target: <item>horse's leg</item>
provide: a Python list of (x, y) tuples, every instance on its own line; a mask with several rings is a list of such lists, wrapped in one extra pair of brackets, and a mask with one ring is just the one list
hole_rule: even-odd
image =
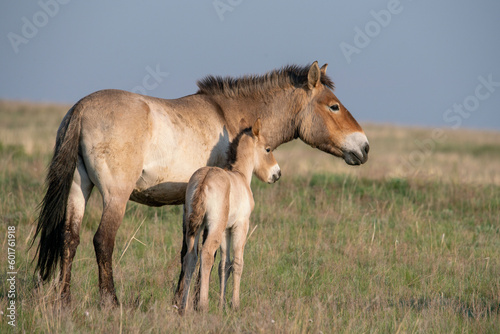
[(232, 266), (233, 270), (233, 287), (232, 306), (234, 309), (238, 309), (240, 304), (239, 294), (241, 277), (243, 269), (244, 262), (243, 257), (245, 244), (249, 226), (249, 221), (247, 220), (234, 226), (232, 231), (233, 235), (233, 244), (234, 258)]
[(102, 305), (109, 305), (118, 306), (118, 301), (115, 290), (113, 278), (112, 257), (116, 234), (124, 216), (127, 202), (131, 192), (132, 191), (115, 194), (103, 194), (103, 211), (101, 221), (93, 240), (99, 271), (99, 287)]
[[(177, 286), (173, 301), (173, 305), (179, 305), (182, 299), (184, 292), (185, 287), (184, 282), (184, 278), (185, 274), (184, 265), (185, 257), (187, 253), (188, 249), (185, 236), (186, 236), (186, 222), (185, 224), (186, 214), (185, 210), (184, 208), (183, 219), (183, 236), (182, 240), (181, 259), (181, 271), (179, 277)], [(196, 266), (196, 261), (195, 264)]]
[(219, 266), (220, 295), (219, 304), (219, 309), (222, 310), (225, 304), (225, 295), (226, 291), (227, 281), (229, 277), (231, 269), (230, 256), (231, 233), (227, 231), (224, 231), (220, 248), (221, 250), (221, 258)]
[(84, 213), (87, 201), (92, 191), (93, 185), (89, 178), (81, 158), (79, 158), (68, 199), (64, 232), (63, 256), (60, 266), (61, 270), (60, 275), (60, 293), (63, 303), (69, 304), (71, 300), (70, 286), (72, 262), (80, 239), (79, 236), (80, 228)]
[(80, 149), (91, 181), (102, 194), (103, 210), (99, 226), (94, 236), (93, 241), (99, 272), (99, 287), (102, 304), (110, 304), (118, 305), (113, 279), (112, 257), (116, 234), (125, 214), (126, 205), (143, 172), (145, 151), (150, 147), (153, 123), (151, 116), (151, 111), (143, 99), (120, 92), (103, 92), (90, 96), (82, 116)]

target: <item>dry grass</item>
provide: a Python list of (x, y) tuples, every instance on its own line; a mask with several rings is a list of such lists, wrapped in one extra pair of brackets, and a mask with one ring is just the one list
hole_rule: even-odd
[[(371, 156), (367, 165), (351, 168), (341, 161), (296, 142), (280, 147), (276, 154), (285, 176), (274, 186), (253, 182), (256, 205), (250, 229), (256, 227), (247, 245), (241, 291), (242, 305), (239, 311), (218, 312), (216, 306), (218, 287), (215, 269), (212, 279), (210, 313), (203, 315), (192, 312), (180, 318), (171, 303), (178, 273), (181, 230), (181, 207), (150, 208), (129, 202), (125, 219), (117, 235), (114, 257), (115, 282), (121, 305), (118, 309), (101, 309), (98, 303), (97, 270), (92, 241), (99, 220), (101, 207), (99, 197), (94, 193), (88, 206), (81, 234), (81, 241), (73, 268), (73, 302), (71, 307), (61, 310), (54, 306), (53, 285), (34, 291), (32, 252), (29, 247), (37, 205), (43, 195), (43, 182), (57, 127), (67, 108), (48, 105), (39, 106), (22, 103), (0, 102), (0, 230), (2, 249), (7, 249), (7, 226), (16, 226), (17, 312), (17, 332), (110, 333), (155, 333), (276, 332), (280, 333), (381, 332), (500, 332), (500, 133), (472, 131), (445, 131), (446, 137), (429, 150), (419, 148), (415, 140), (422, 142), (432, 137), (432, 130), (381, 125), (365, 125), (371, 144)], [(6, 251), (1, 258), (0, 332), (15, 332), (7, 323)], [(419, 149), (426, 156), (412, 168), (403, 165)]]

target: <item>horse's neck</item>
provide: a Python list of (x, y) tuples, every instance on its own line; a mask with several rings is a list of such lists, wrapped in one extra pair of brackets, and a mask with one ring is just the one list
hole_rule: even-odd
[(274, 149), (279, 146), (294, 139), (298, 138), (300, 121), (298, 119), (298, 115), (303, 107), (303, 98), (291, 89), (284, 90), (274, 98), (269, 106), (264, 105), (262, 110), (265, 112), (264, 117), (262, 117), (262, 132), (271, 148)]
[(246, 97), (229, 99), (219, 98), (216, 101), (222, 110), (227, 123), (233, 134), (238, 132), (240, 121), (243, 117), (251, 126), (259, 117), (262, 122), (262, 133), (269, 144), (273, 149), (284, 143), (288, 142), (298, 137), (298, 133), (297, 129), (298, 123), (296, 119), (298, 112), (301, 108), (300, 99), (289, 89), (287, 90), (278, 90), (263, 98), (250, 98)]

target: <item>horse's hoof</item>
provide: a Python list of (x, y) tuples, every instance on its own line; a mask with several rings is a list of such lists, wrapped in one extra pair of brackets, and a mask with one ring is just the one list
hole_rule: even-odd
[(116, 296), (105, 296), (107, 297), (102, 297), (100, 303), (102, 308), (116, 308), (120, 305), (118, 300)]

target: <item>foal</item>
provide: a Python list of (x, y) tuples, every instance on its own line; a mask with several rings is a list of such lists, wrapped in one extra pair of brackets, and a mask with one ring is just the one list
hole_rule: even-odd
[[(226, 282), (232, 269), (234, 273), (234, 281), (232, 303), (233, 308), (239, 308), (239, 293), (240, 281), (243, 268), (243, 259), (244, 247), (249, 227), (249, 218), (254, 206), (254, 202), (250, 185), (253, 172), (264, 182), (273, 183), (279, 179), (281, 171), (265, 139), (260, 133), (261, 123), (259, 118), (251, 128), (242, 129), (233, 141), (229, 149), (229, 159), (227, 167), (223, 169), (216, 167), (204, 167), (197, 170), (190, 179), (187, 187), (183, 219), (184, 241), (188, 248), (183, 262), (184, 278), (184, 289), (180, 310), (181, 314), (186, 310), (187, 306), (190, 282), (197, 262), (198, 244), (201, 232), (205, 230), (206, 238), (203, 243), (201, 251), (200, 271), (201, 279), (198, 309), (204, 311), (208, 309), (209, 276), (213, 265), (215, 252), (221, 246), (221, 259), (219, 267), (220, 289), (220, 296), (219, 307), (223, 307), (225, 299)], [(234, 262), (230, 263), (230, 253), (231, 241), (234, 254)]]

